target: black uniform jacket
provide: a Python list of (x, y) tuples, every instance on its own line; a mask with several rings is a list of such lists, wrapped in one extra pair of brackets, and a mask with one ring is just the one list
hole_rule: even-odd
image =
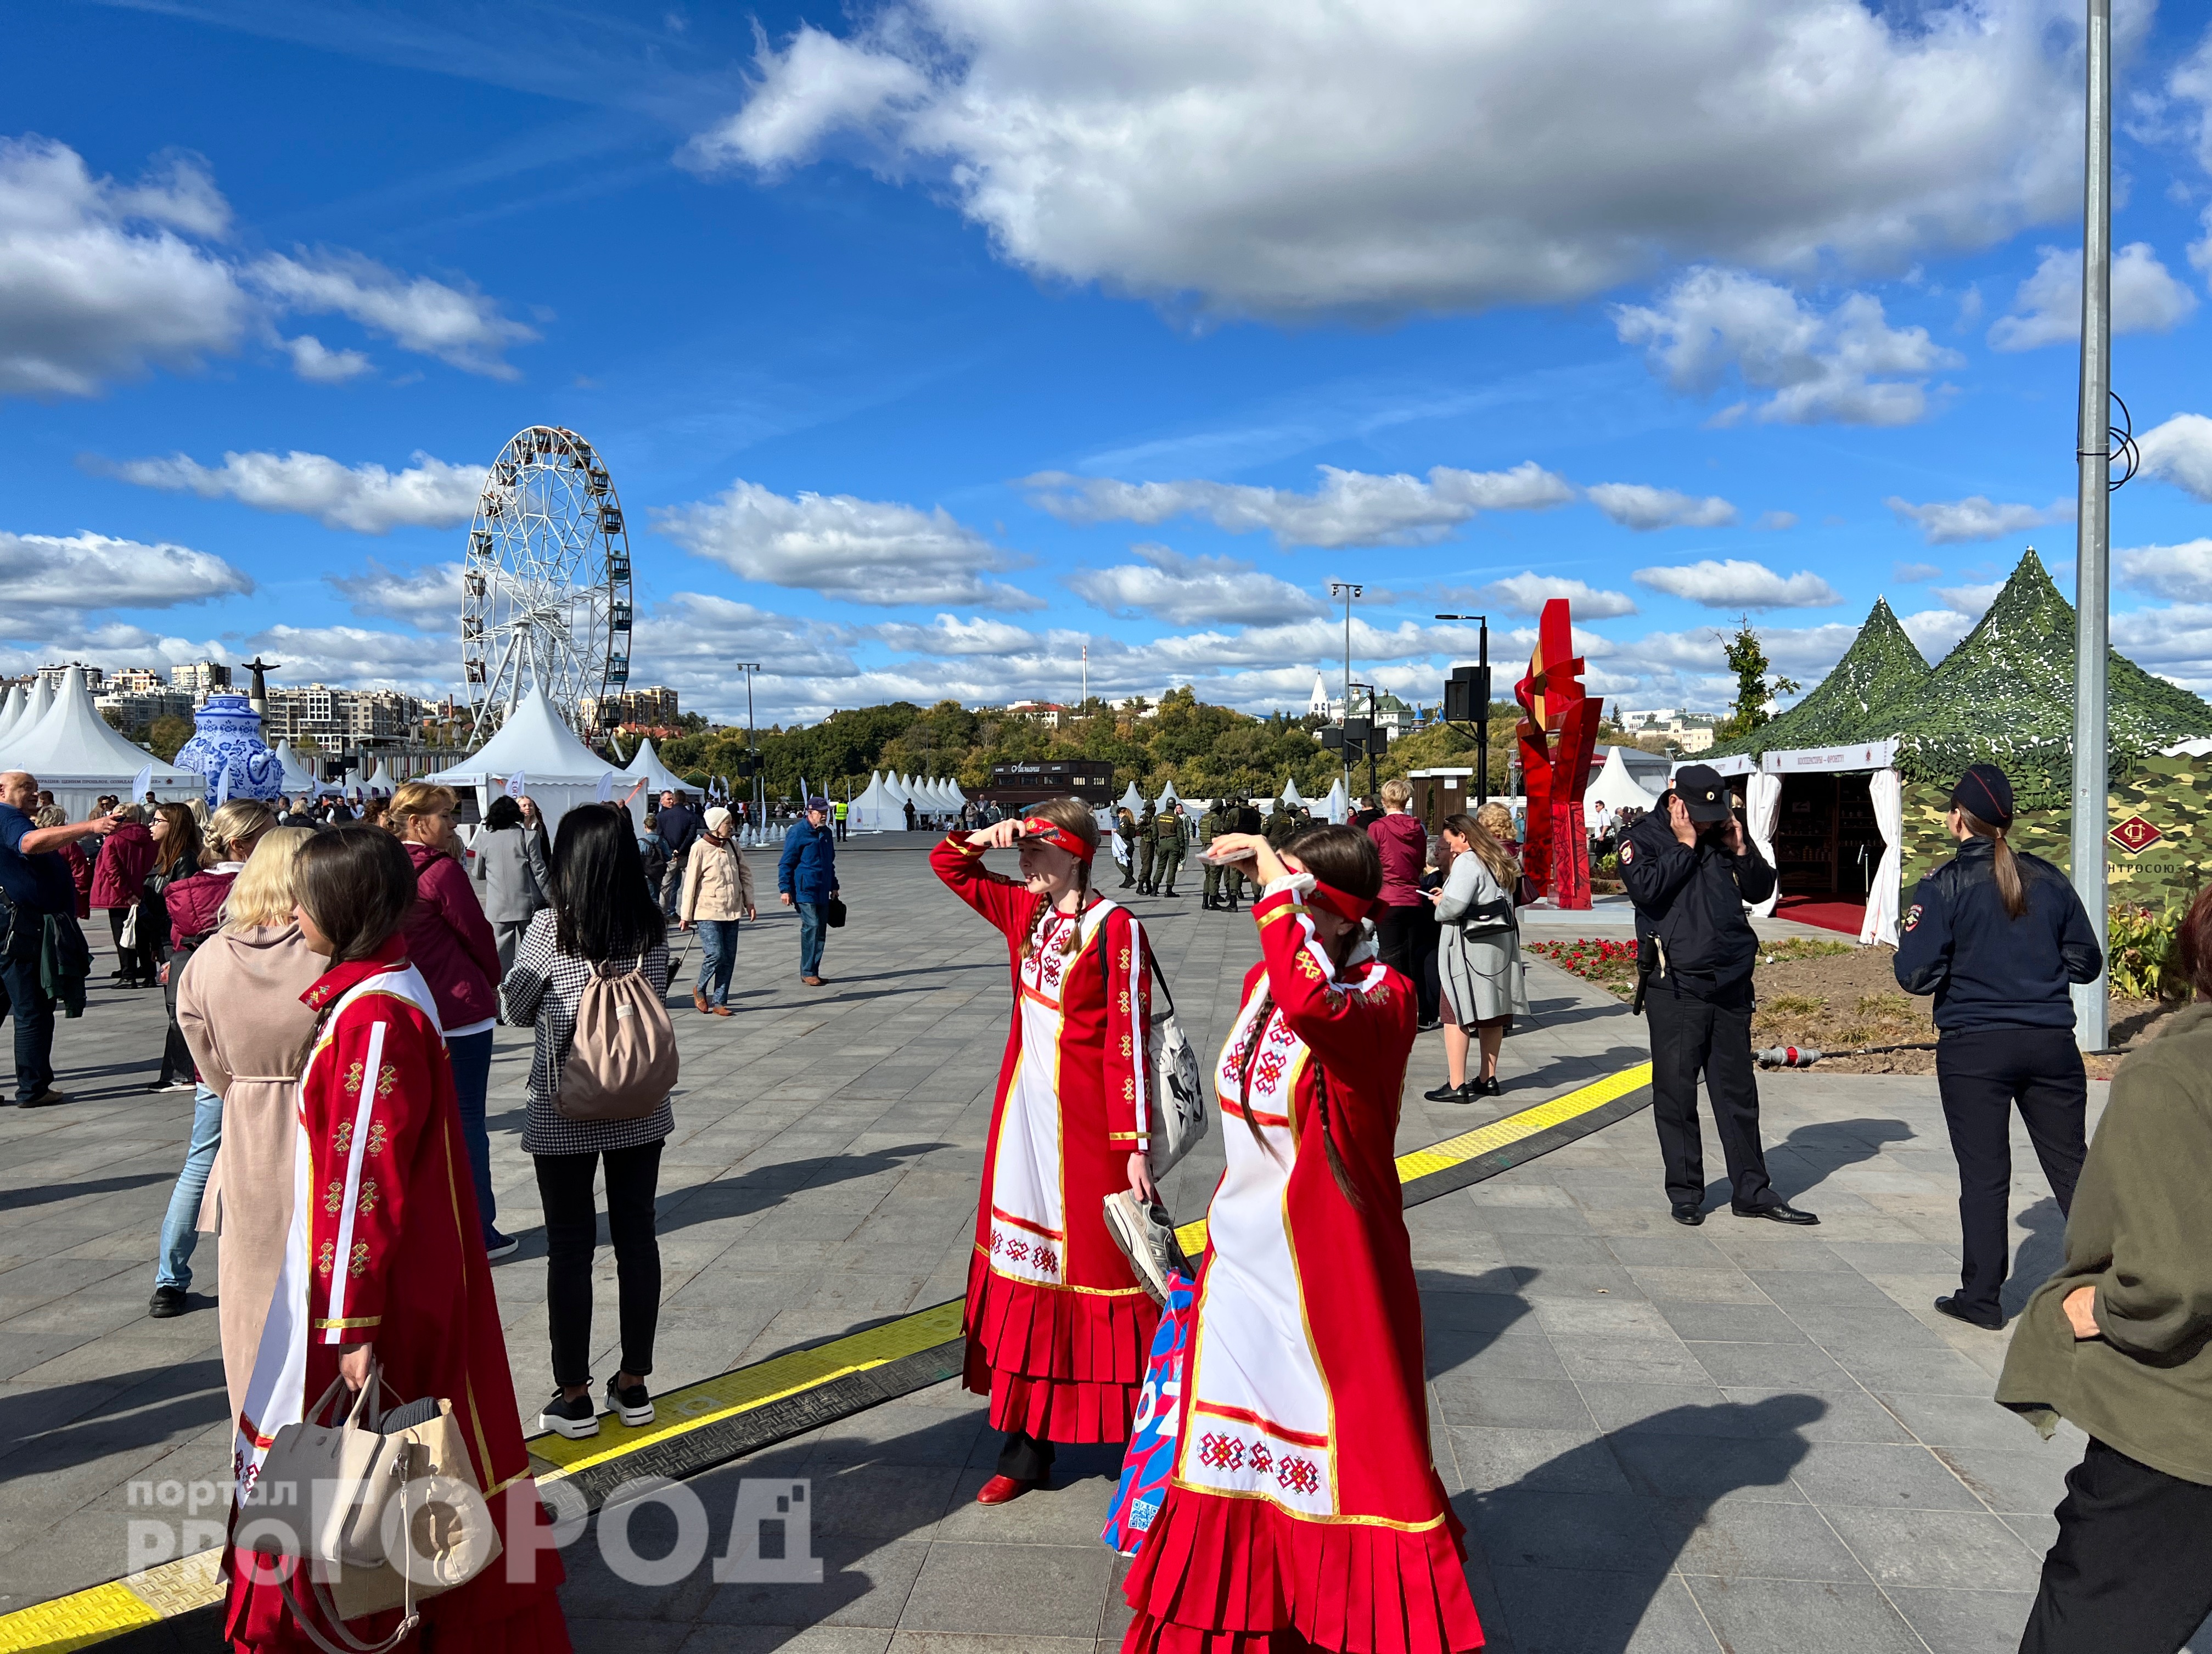
[(1665, 981), (1702, 999), (1733, 996), (1744, 989), (1753, 969), (1759, 941), (1744, 912), (1744, 903), (1763, 901), (1776, 888), (1776, 871), (1747, 839), (1744, 853), (1738, 857), (1706, 840), (1687, 847), (1676, 839), (1666, 815), (1655, 812), (1642, 818), (1627, 832), (1619, 855), (1622, 880), (1635, 907), (1638, 938), (1656, 937), (1663, 951)]
[(1899, 985), (1912, 995), (1935, 994), (1934, 1020), (1940, 1032), (2004, 1027), (2072, 1028), (2076, 1022), (2069, 985), (2093, 982), (2103, 969), (2103, 957), (2084, 906), (2063, 871), (2037, 857), (2014, 852), (2029, 899), (2027, 912), (2016, 921), (2006, 912), (1996, 883), (1994, 842), (1978, 837), (1964, 841), (1956, 857), (1922, 880), (1902, 920), (1894, 969)]

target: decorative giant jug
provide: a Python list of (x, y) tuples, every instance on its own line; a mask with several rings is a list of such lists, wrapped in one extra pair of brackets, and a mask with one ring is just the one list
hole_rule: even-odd
[(261, 737), (262, 718), (244, 693), (212, 693), (195, 716), (197, 733), (177, 752), (174, 766), (199, 772), (206, 779), (205, 797), (210, 809), (216, 808), (221, 797), (274, 801), (283, 794), (282, 760)]

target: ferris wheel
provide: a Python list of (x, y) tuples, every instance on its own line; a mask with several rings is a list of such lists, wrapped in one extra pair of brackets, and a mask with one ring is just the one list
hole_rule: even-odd
[(542, 688), (580, 735), (588, 741), (604, 722), (600, 704), (627, 688), (632, 627), (631, 567), (623, 516), (609, 471), (592, 445), (568, 428), (532, 426), (511, 438), (488, 472), (470, 531), (463, 573), (461, 631), (465, 679), (475, 741), (487, 739), (529, 685)]

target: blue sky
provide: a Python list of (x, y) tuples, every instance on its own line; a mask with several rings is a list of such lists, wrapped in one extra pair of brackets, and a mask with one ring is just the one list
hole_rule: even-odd
[[(1328, 581), (1360, 580), (1355, 669), (1420, 700), (1473, 641), (1435, 611), (1486, 609), (1510, 658), (1546, 594), (1572, 594), (1598, 687), (1627, 706), (1722, 703), (1718, 630), (1751, 612), (1785, 671), (1814, 680), (1885, 592), (1933, 658), (1964, 632), (2027, 543), (2070, 584), (2080, 183), (2079, 8), (2029, 0), (1869, 9), (1851, 0), (1720, 0), (1670, 21), (1619, 4), (930, 0), (877, 7), (300, 6), (211, 3), (19, 8), (0, 82), (0, 416), (13, 485), (0, 516), (0, 666), (79, 657), (112, 666), (272, 651), (284, 675), (441, 692), (459, 676), (457, 565), (481, 471), (519, 427), (567, 424), (605, 457), (630, 518), (641, 611), (632, 682), (675, 683), (696, 710), (743, 714), (731, 659), (761, 660), (763, 713), (790, 719), (884, 700), (1073, 698), (1086, 640), (1094, 692), (1155, 694), (1178, 682), (1251, 710), (1302, 706), (1316, 669), (1342, 670)], [(2148, 464), (2113, 501), (2117, 641), (2154, 671), (2212, 690), (2211, 35), (2195, 8), (2121, 9), (2116, 372)]]

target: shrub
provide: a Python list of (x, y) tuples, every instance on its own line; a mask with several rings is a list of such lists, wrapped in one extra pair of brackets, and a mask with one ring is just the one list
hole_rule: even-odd
[(2181, 913), (2171, 908), (2161, 912), (2135, 906), (2113, 906), (2108, 912), (2108, 975), (2111, 991), (2125, 997), (2142, 999), (2169, 999), (2186, 997), (2190, 986), (2181, 970), (2178, 955), (2178, 940)]

